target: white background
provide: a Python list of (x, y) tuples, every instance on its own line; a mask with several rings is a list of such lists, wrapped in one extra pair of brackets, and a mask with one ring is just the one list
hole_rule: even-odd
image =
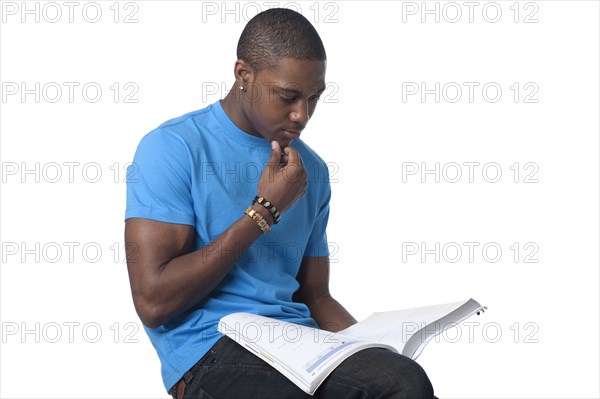
[[(450, 331), (429, 345), (419, 360), (430, 376), (439, 398), (599, 398), (599, 213), (599, 5), (596, 1), (476, 2), (471, 18), (465, 2), (351, 2), (295, 3), (319, 30), (327, 50), (329, 87), (303, 137), (332, 167), (333, 191), (329, 235), (333, 250), (331, 291), (359, 320), (374, 312), (449, 302), (473, 297), (490, 309), (472, 320), (471, 328)], [(164, 398), (158, 359), (133, 309), (123, 251), (124, 169), (143, 135), (166, 120), (217, 101), (231, 85), (236, 43), (246, 21), (269, 3), (135, 1), (131, 2), (75, 2), (71, 23), (68, 6), (61, 2), (3, 2), (0, 46), (2, 192), (1, 344), (0, 396), (8, 398)], [(407, 93), (410, 88), (434, 89), (438, 81), (440, 97)], [(421, 173), (438, 165), (439, 176)], [(462, 96), (455, 103), (456, 87), (462, 88)], [(103, 89), (96, 103), (94, 86)], [(431, 14), (423, 14), (423, 7), (439, 12)], [(475, 88), (470, 102), (468, 84)], [(470, 180), (468, 164), (475, 165)], [(458, 165), (463, 175), (455, 180)], [(22, 98), (22, 89), (33, 90)]]

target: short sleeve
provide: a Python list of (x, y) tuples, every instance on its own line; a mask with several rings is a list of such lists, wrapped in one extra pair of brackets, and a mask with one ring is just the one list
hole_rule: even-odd
[(321, 201), (316, 216), (314, 225), (307, 244), (304, 256), (309, 257), (318, 257), (329, 256), (329, 248), (326, 231), (329, 217), (329, 207), (331, 196), (331, 189), (329, 179), (329, 172), (327, 166), (319, 164), (319, 168), (326, 168), (316, 176), (324, 176), (324, 179), (318, 179), (320, 196)]
[(126, 183), (127, 193), (125, 219), (132, 218), (146, 218), (169, 223), (186, 224), (194, 226), (194, 219), (193, 202), (191, 192), (191, 182), (192, 164), (189, 148), (182, 138), (168, 130), (160, 128), (147, 134), (141, 141), (136, 151), (133, 163), (128, 167)]

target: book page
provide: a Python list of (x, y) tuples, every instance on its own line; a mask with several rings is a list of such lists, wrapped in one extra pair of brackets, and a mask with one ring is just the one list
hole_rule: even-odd
[(457, 302), (395, 311), (374, 313), (370, 316), (356, 324), (344, 330), (339, 333), (363, 340), (387, 344), (396, 348), (401, 354), (405, 346), (412, 336), (416, 333), (446, 316), (471, 300)]
[(446, 315), (435, 321), (430, 323), (413, 335), (408, 341), (404, 347), (402, 353), (414, 359), (418, 357), (428, 342), (434, 337), (444, 331), (455, 326), (476, 313), (479, 314), (488, 308), (481, 305), (473, 299), (470, 299), (459, 307)]
[(246, 313), (235, 313), (222, 318), (219, 324), (219, 331), (235, 340), (256, 355), (272, 365), (300, 387), (307, 392), (314, 392), (322, 380), (340, 363), (348, 356), (364, 348), (375, 346), (354, 338), (292, 323)]

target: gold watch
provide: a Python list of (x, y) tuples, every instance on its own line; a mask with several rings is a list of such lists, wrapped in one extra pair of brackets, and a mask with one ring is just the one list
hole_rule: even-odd
[(265, 234), (269, 232), (271, 228), (270, 226), (260, 213), (260, 212), (256, 211), (252, 206), (250, 206), (245, 210), (245, 214), (247, 215), (255, 221), (260, 229), (261, 229), (262, 233)]

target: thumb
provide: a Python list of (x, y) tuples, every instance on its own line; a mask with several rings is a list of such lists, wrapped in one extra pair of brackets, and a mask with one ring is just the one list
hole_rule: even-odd
[(278, 165), (280, 161), (281, 157), (281, 149), (280, 145), (277, 141), (273, 140), (271, 143), (272, 150), (270, 155), (269, 162), (270, 165)]

